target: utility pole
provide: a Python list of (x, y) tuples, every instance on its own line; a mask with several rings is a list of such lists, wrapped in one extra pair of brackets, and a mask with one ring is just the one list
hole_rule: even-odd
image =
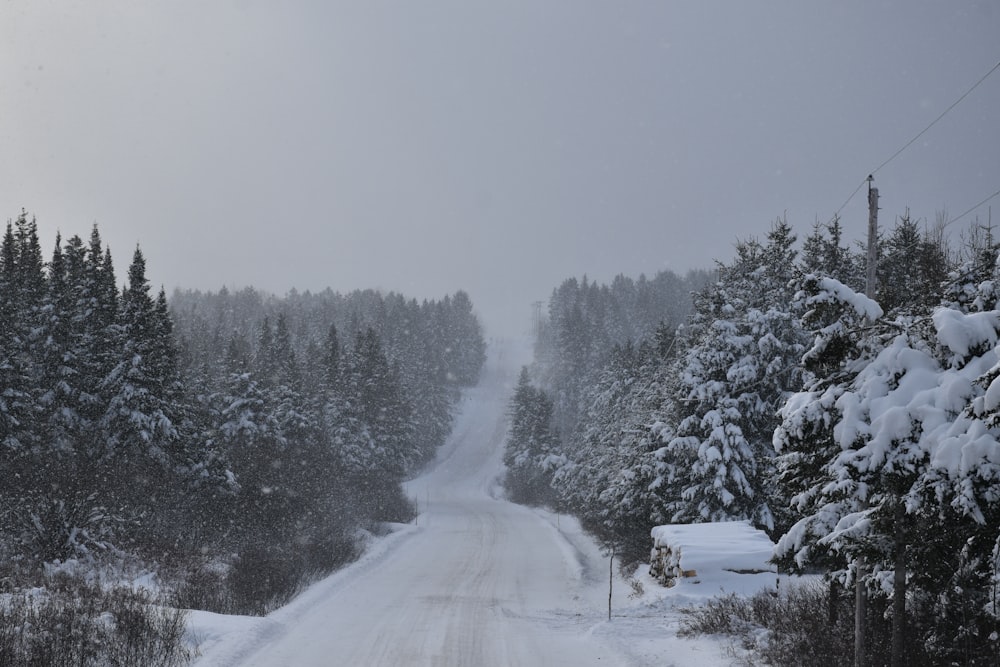
[(871, 299), (876, 299), (877, 261), (877, 243), (878, 189), (872, 187), (873, 175), (868, 175), (868, 194), (869, 214), (866, 268), (866, 295)]
[[(865, 580), (867, 573), (867, 566), (862, 557), (856, 564), (855, 577), (855, 652), (854, 663), (855, 667), (865, 667), (867, 663), (866, 628), (868, 598)], [(872, 187), (873, 175), (868, 176), (868, 197), (869, 211), (868, 240), (866, 264), (866, 296), (875, 300), (877, 288), (877, 243), (878, 229), (877, 225), (878, 203), (878, 189)]]

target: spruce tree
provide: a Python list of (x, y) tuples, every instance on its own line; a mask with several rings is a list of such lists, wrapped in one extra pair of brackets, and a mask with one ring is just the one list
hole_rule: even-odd
[(769, 234), (767, 246), (751, 241), (738, 244), (736, 261), (720, 268), (720, 280), (696, 304), (696, 336), (678, 364), (675, 399), (681, 410), (680, 421), (668, 444), (671, 482), (679, 496), (673, 511), (674, 521), (712, 521), (747, 518), (768, 529), (775, 528), (771, 478), (773, 471), (771, 435), (776, 424), (775, 413), (790, 392), (802, 387), (799, 359), (804, 349), (805, 336), (787, 307), (791, 299), (789, 283), (794, 274), (794, 238), (787, 223), (778, 222)]
[(886, 312), (903, 311), (910, 314), (927, 314), (939, 302), (940, 288), (946, 280), (948, 271), (948, 261), (946, 249), (942, 246), (943, 240), (937, 242), (927, 234), (920, 231), (917, 221), (912, 219), (907, 211), (897, 222), (890, 235), (880, 245), (881, 255), (878, 267), (879, 285), (877, 299)]
[(510, 431), (504, 455), (506, 470), (505, 486), (512, 501), (534, 505), (548, 504), (554, 499), (550, 485), (551, 473), (547, 459), (555, 453), (556, 441), (552, 431), (553, 403), (546, 394), (532, 386), (526, 366), (521, 371), (510, 405)]
[(375, 330), (370, 327), (357, 336), (351, 360), (349, 399), (351, 413), (366, 426), (371, 436), (373, 449), (370, 472), (386, 476), (390, 479), (401, 479), (417, 455), (412, 439), (411, 406), (401, 394), (397, 370), (393, 368), (383, 351), (381, 341)]
[[(201, 448), (186, 440), (180, 428), (183, 422), (184, 407), (178, 403), (174, 340), (169, 334), (169, 321), (151, 296), (142, 251), (137, 247), (128, 272), (128, 283), (122, 293), (117, 321), (112, 329), (115, 333), (115, 364), (101, 384), (105, 407), (100, 423), (102, 433), (101, 448), (97, 454), (101, 467), (101, 485), (114, 509), (111, 514), (121, 520), (132, 520), (147, 513), (155, 516), (173, 500), (175, 490), (183, 486), (184, 478), (205, 473)], [(141, 540), (156, 539), (157, 522), (144, 522), (136, 535)]]

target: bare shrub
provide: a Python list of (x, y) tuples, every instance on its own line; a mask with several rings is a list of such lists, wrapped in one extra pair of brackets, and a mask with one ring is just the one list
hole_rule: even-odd
[(301, 590), (306, 580), (306, 571), (300, 559), (296, 558), (291, 550), (253, 547), (244, 550), (233, 563), (228, 574), (227, 582), (234, 607), (240, 613), (256, 615), (264, 615), (288, 602)]
[(323, 537), (314, 539), (303, 545), (299, 551), (305, 562), (304, 567), (307, 576), (311, 579), (316, 579), (326, 575), (356, 560), (361, 554), (361, 546), (355, 537), (341, 533), (334, 533)]
[(762, 591), (749, 598), (731, 594), (716, 598), (700, 607), (684, 609), (679, 635), (686, 636), (705, 634), (723, 634), (736, 637), (743, 648), (755, 655), (765, 664), (778, 666), (833, 667), (850, 663), (853, 659), (853, 618), (848, 600), (835, 596), (831, 601), (829, 588), (822, 583), (792, 585), (779, 591)]
[(187, 664), (191, 657), (183, 641), (186, 612), (157, 605), (148, 592), (122, 588), (105, 591), (96, 585), (79, 583), (74, 588), (64, 584), (52, 590), (39, 589), (9, 595), (0, 609), (0, 664), (46, 667), (108, 667), (143, 666), (174, 667)]
[(173, 601), (174, 606), (184, 609), (194, 609), (223, 614), (233, 614), (238, 612), (230, 594), (224, 570), (206, 565), (192, 567), (183, 573), (177, 575), (178, 581), (174, 584)]
[(708, 634), (717, 634), (736, 635), (743, 634), (747, 628), (754, 626), (754, 613), (749, 599), (735, 594), (727, 594), (710, 600), (702, 606), (681, 609), (682, 619), (678, 633), (681, 636), (694, 636)]
[(244, 548), (230, 563), (210, 562), (196, 563), (172, 572), (173, 605), (181, 608), (205, 610), (223, 614), (264, 615), (285, 604), (311, 583), (355, 560), (360, 555), (361, 547), (356, 537), (341, 532), (334, 531), (327, 535), (300, 540), (294, 547), (256, 546)]
[(641, 581), (635, 578), (629, 578), (627, 581), (631, 589), (629, 596), (630, 599), (637, 599), (642, 597), (645, 593), (645, 589)]

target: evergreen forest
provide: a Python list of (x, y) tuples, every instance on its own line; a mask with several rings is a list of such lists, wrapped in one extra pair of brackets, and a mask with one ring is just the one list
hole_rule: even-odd
[(0, 248), (0, 457), (0, 561), (7, 592), (52, 584), (53, 578), (82, 571), (120, 578), (129, 572), (152, 571), (175, 607), (261, 615), (283, 603), (309, 582), (357, 557), (369, 537), (389, 522), (409, 522), (416, 510), (400, 485), (430, 461), (449, 432), (459, 389), (476, 383), (487, 349), (470, 299), (464, 291), (426, 302), (374, 291), (299, 293), (278, 297), (251, 289), (166, 293), (149, 285), (143, 253), (136, 247), (121, 288), (96, 225), (88, 237), (59, 238), (49, 254), (40, 248), (37, 222), (24, 212), (7, 224)]
[[(506, 487), (510, 498), (574, 514), (628, 568), (647, 560), (653, 525), (744, 520), (766, 531), (777, 543), (775, 561), (784, 572), (824, 574), (828, 587), (819, 629), (833, 634), (838, 615), (852, 623), (857, 585), (868, 599), (863, 614), (869, 664), (997, 665), (1000, 574), (1000, 355), (1000, 282), (997, 241), (988, 227), (976, 223), (948, 238), (943, 219), (929, 225), (905, 213), (877, 241), (877, 289), (865, 296), (865, 248), (846, 239), (839, 219), (817, 224), (800, 245), (786, 221), (776, 221), (764, 237), (739, 241), (732, 259), (718, 263), (712, 275), (659, 275), (654, 280), (616, 278), (610, 286), (570, 278), (552, 292), (546, 316), (536, 329), (535, 362), (523, 370), (511, 402)], [(845, 664), (855, 656), (812, 656), (800, 651), (789, 664)]]

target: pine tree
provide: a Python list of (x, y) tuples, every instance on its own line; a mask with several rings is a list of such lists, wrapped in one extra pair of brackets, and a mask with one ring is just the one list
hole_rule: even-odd
[(36, 309), (41, 303), (44, 297), (46, 289), (43, 257), (37, 233), (37, 224), (35, 220), (28, 221), (26, 212), (22, 212), (15, 224), (15, 233), (17, 253), (18, 286), (20, 306), (26, 312)]
[[(3, 489), (3, 517), (12, 517), (17, 511), (17, 498), (32, 484), (30, 453), (33, 446), (33, 407), (30, 358), (27, 338), (29, 323), (19, 298), (19, 273), (17, 243), (14, 235), (12, 223), (8, 222), (0, 249), (0, 463), (5, 471), (7, 481)], [(8, 531), (12, 530), (10, 522), (4, 520), (3, 527)]]
[[(75, 289), (69, 283), (79, 278), (79, 267), (83, 260), (81, 243), (77, 237), (67, 243), (65, 256), (61, 247), (61, 236), (57, 235), (55, 247), (48, 271), (48, 289), (40, 309), (37, 350), (34, 354), (39, 368), (35, 380), (36, 403), (43, 414), (39, 414), (40, 433), (47, 455), (55, 457), (64, 452), (71, 452), (76, 449), (76, 440), (81, 434), (80, 416), (78, 410), (78, 348), (72, 320), (75, 313)], [(61, 470), (62, 466), (50, 460), (49, 471)]]
[(148, 457), (165, 465), (169, 462), (168, 448), (177, 435), (164, 394), (166, 386), (175, 379), (162, 374), (170, 372), (173, 353), (171, 339), (164, 337), (166, 324), (149, 294), (150, 288), (145, 275), (145, 259), (137, 247), (128, 274), (128, 285), (123, 293), (118, 323), (121, 350), (117, 364), (103, 384), (109, 400), (104, 419), (110, 456)]
[(649, 532), (654, 525), (667, 522), (663, 463), (660, 458), (663, 438), (667, 438), (670, 402), (665, 389), (669, 357), (654, 344), (648, 341), (637, 347), (629, 344), (615, 348), (610, 361), (587, 396), (588, 408), (582, 445), (574, 450), (572, 460), (561, 461), (551, 481), (563, 505), (579, 516), (584, 525), (609, 547), (613, 547), (624, 562), (637, 562), (647, 557)]
[(418, 455), (412, 440), (411, 406), (401, 394), (397, 370), (393, 368), (383, 351), (381, 340), (373, 328), (369, 328), (357, 335), (350, 363), (350, 385), (348, 397), (350, 414), (366, 426), (371, 437), (373, 450), (370, 454), (369, 472), (396, 480), (401, 479)]
[[(174, 342), (170, 332), (169, 317), (151, 296), (142, 251), (137, 248), (128, 272), (128, 284), (122, 293), (117, 320), (110, 328), (114, 335), (114, 365), (100, 385), (104, 410), (99, 423), (101, 431), (98, 449), (92, 457), (100, 464), (99, 485), (113, 510), (109, 515), (123, 521), (142, 516), (162, 516), (161, 509), (172, 501), (188, 479), (206, 474), (209, 454), (182, 432), (187, 407), (179, 403)], [(132, 537), (145, 541), (157, 539), (158, 526), (155, 521), (141, 522)], [(215, 469), (217, 483), (224, 471)]]
[(769, 530), (775, 528), (770, 481), (773, 470), (771, 435), (776, 424), (775, 412), (791, 391), (802, 386), (798, 360), (804, 348), (804, 335), (787, 309), (791, 296), (789, 284), (794, 272), (794, 238), (787, 223), (779, 222), (771, 230), (766, 247), (752, 240), (737, 245), (737, 260), (720, 268), (719, 282), (696, 302), (695, 339), (678, 364), (675, 399), (683, 412), (668, 444), (668, 464), (673, 470), (670, 481), (680, 496), (673, 509), (673, 521), (714, 521), (730, 519), (750, 519)]
[(334, 392), (341, 392), (343, 388), (343, 378), (344, 370), (342, 361), (343, 353), (335, 324), (330, 324), (324, 345), (322, 362), (323, 374), (322, 384), (325, 389)]
[(839, 218), (835, 217), (829, 224), (815, 223), (812, 234), (804, 240), (800, 258), (799, 267), (802, 273), (835, 278), (856, 290), (863, 289), (865, 274), (862, 258), (848, 247), (843, 245), (843, 231)]
[(886, 311), (891, 313), (901, 309), (910, 314), (926, 314), (938, 303), (941, 285), (945, 282), (948, 272), (947, 250), (942, 246), (943, 240), (936, 241), (927, 234), (921, 234), (917, 222), (911, 218), (908, 210), (897, 222), (891, 234), (879, 247), (882, 251), (878, 267), (879, 283), (877, 300)]
[(254, 357), (254, 371), (257, 378), (266, 385), (276, 381), (278, 362), (273, 356), (275, 348), (274, 334), (269, 317), (265, 316), (261, 323), (257, 336)]
[(510, 431), (504, 455), (506, 470), (505, 486), (511, 499), (516, 502), (535, 505), (543, 505), (554, 499), (550, 485), (551, 471), (549, 458), (555, 453), (556, 440), (552, 432), (553, 405), (551, 399), (542, 391), (532, 386), (527, 367), (521, 369), (518, 383), (510, 404)]
[(471, 386), (475, 384), (486, 357), (486, 347), (478, 320), (473, 313), (473, 306), (468, 294), (463, 291), (458, 291), (448, 300), (444, 315), (444, 331), (445, 343), (443, 361), (448, 376), (461, 386)]
[[(236, 293), (175, 293), (170, 303), (178, 338), (185, 346), (178, 358), (186, 382), (197, 376), (197, 392), (210, 400), (198, 400), (206, 440), (232, 461), (232, 470), (241, 487), (235, 506), (249, 503), (259, 508), (258, 514), (295, 528), (283, 533), (260, 527), (258, 533), (314, 545), (333, 538), (324, 517), (336, 515), (349, 525), (408, 518), (410, 510), (399, 481), (429, 459), (450, 428), (458, 381), (454, 371), (449, 381), (443, 360), (450, 354), (453, 360), (470, 359), (469, 351), (454, 346), (481, 346), (481, 337), (456, 334), (450, 327), (462, 322), (461, 312), (474, 319), (470, 305), (454, 308), (455, 299), (420, 304), (392, 293), (386, 295), (370, 290), (341, 295), (328, 290), (318, 294), (292, 292), (282, 300), (246, 288)], [(259, 410), (244, 416), (272, 426), (249, 460), (241, 457), (232, 407), (253, 395), (261, 399)], [(229, 530), (224, 522), (218, 525), (219, 534)], [(478, 331), (478, 323), (464, 331)]]
[(266, 390), (247, 372), (230, 374), (223, 394), (218, 397), (217, 434), (214, 439), (229, 462), (239, 487), (240, 526), (236, 531), (237, 546), (244, 548), (251, 546), (259, 539), (272, 540), (276, 531), (290, 530), (286, 499), (291, 491), (283, 482), (284, 470), (287, 464), (286, 451), (288, 444), (276, 419), (269, 408)]
[[(991, 621), (981, 613), (995, 577), (995, 546), (1000, 536), (1000, 453), (989, 388), (997, 374), (1000, 315), (995, 309), (969, 313), (948, 307), (936, 309), (932, 317), (902, 316), (878, 322), (882, 311), (870, 300), (827, 278), (807, 285), (809, 303), (824, 312), (814, 347), (804, 358), (832, 370), (807, 390), (788, 399), (775, 440), (782, 450), (783, 484), (792, 486), (794, 508), (802, 516), (778, 542), (777, 555), (796, 566), (823, 564), (842, 578), (856, 577), (862, 561), (875, 590), (891, 589), (895, 660), (906, 652), (903, 621), (907, 615), (918, 618), (910, 632), (923, 635), (917, 646), (936, 662), (975, 664), (991, 651), (979, 638)], [(891, 580), (878, 572), (896, 572)]]
[(85, 337), (78, 324), (85, 307), (82, 297), (85, 250), (79, 237), (72, 237), (62, 249), (59, 237), (46, 273), (41, 266), (35, 221), (28, 223), (26, 214), (20, 215), (16, 235), (8, 228), (4, 253), (4, 269), (14, 268), (19, 281), (6, 302), (12, 309), (12, 340), (20, 350), (16, 361), (23, 382), (15, 383), (3, 393), (8, 396), (30, 397), (31, 408), (18, 421), (19, 440), (6, 451), (5, 467), (12, 482), (4, 490), (13, 504), (8, 515), (13, 521), (5, 527), (26, 552), (45, 560), (75, 556), (92, 548), (102, 546), (109, 533), (109, 523), (94, 487), (96, 476), (86, 445), (93, 441), (93, 428), (84, 409), (95, 401), (84, 381), (88, 354)]
[(43, 316), (41, 311), (46, 289), (45, 280), (34, 220), (30, 222), (23, 211), (15, 223), (8, 223), (0, 250), (0, 442), (10, 485), (31, 488), (35, 472), (32, 460), (39, 450), (40, 440), (38, 422), (40, 418), (37, 400), (37, 377), (40, 371), (35, 361), (39, 349), (44, 344), (38, 324)]

